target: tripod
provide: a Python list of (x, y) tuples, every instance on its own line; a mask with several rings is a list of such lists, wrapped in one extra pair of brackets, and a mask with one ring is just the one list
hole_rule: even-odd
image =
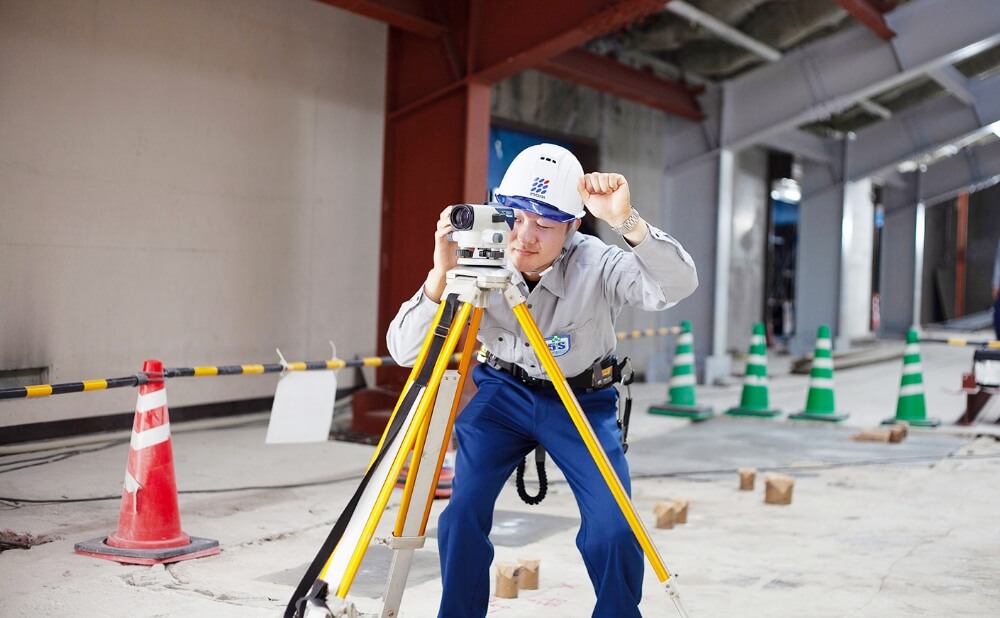
[[(287, 606), (284, 618), (358, 616), (351, 604), (344, 602), (411, 449), (413, 454), (392, 536), (376, 540), (394, 550), (380, 618), (396, 618), (415, 550), (423, 547), (427, 522), (462, 391), (476, 343), (476, 334), (490, 294), (497, 290), (503, 294), (543, 366), (603, 478), (657, 576), (682, 618), (688, 617), (670, 575), (579, 404), (526, 306), (526, 300), (505, 269), (475, 266), (449, 270), (442, 302), (363, 480), (305, 574)], [(458, 371), (446, 370), (466, 323), (468, 331)]]

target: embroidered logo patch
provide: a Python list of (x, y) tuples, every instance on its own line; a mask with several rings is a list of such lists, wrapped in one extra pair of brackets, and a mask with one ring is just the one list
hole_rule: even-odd
[(563, 355), (570, 351), (571, 343), (571, 339), (570, 335), (554, 335), (546, 340), (546, 341), (551, 352), (554, 357), (558, 357)]

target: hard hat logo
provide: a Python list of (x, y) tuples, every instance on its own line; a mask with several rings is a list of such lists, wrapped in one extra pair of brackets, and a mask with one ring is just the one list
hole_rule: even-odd
[(535, 177), (529, 190), (529, 194), (534, 197), (542, 198), (546, 195), (550, 181), (549, 179), (544, 179), (540, 177)]

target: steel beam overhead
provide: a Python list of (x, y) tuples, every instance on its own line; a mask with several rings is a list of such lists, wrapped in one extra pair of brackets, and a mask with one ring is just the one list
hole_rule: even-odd
[(886, 23), (881, 10), (877, 8), (868, 0), (835, 0), (837, 4), (850, 14), (855, 20), (862, 24), (872, 32), (885, 41), (889, 41), (897, 35)]
[(834, 141), (817, 136), (798, 129), (791, 129), (780, 134), (771, 136), (762, 140), (761, 144), (778, 150), (798, 155), (806, 159), (821, 163), (829, 164), (834, 161)]
[(576, 0), (571, 3), (556, 3), (541, 10), (535, 0), (483, 0), (478, 8), (478, 18), (489, 34), (480, 41), (473, 60), (475, 80), (493, 84), (577, 47), (590, 40), (615, 31), (641, 18), (661, 10), (664, 4), (662, 0), (619, 0), (613, 3), (602, 0)]
[(649, 72), (622, 65), (616, 60), (578, 48), (541, 63), (536, 69), (562, 79), (587, 86), (673, 114), (693, 120), (702, 120), (704, 116), (694, 95), (703, 91), (705, 87), (693, 87), (660, 78)]
[(826, 119), (858, 102), (938, 68), (968, 57), (1000, 41), (1000, 13), (994, 0), (963, 0), (961, 10), (956, 10), (952, 0), (915, 0), (886, 15), (889, 24), (898, 34), (889, 45), (860, 28), (853, 28), (786, 54), (779, 62), (759, 68), (724, 84), (725, 100), (740, 105), (727, 105), (723, 117), (723, 146), (738, 148), (758, 143), (768, 136), (796, 126)]
[(928, 71), (928, 76), (944, 88), (952, 95), (968, 105), (974, 104), (974, 97), (970, 91), (969, 81), (954, 67), (949, 65), (936, 68)]
[(975, 192), (1000, 182), (1000, 139), (978, 148), (965, 150), (957, 155), (930, 166), (923, 174), (921, 192), (924, 202), (930, 205), (953, 198), (963, 191)]
[(893, 115), (892, 111), (872, 100), (868, 99), (861, 99), (858, 103), (861, 108), (868, 112), (885, 120), (891, 119)]
[(926, 167), (924, 172), (916, 172), (905, 174), (890, 172), (885, 177), (896, 190), (887, 192), (886, 212), (890, 213), (905, 208), (912, 208), (921, 200), (928, 205), (935, 205), (954, 198), (964, 191), (973, 192), (987, 188), (1000, 182), (1000, 141), (994, 141), (986, 145), (973, 149), (968, 149), (957, 155)]
[(431, 38), (444, 35), (448, 30), (447, 26), (428, 18), (424, 14), (424, 3), (420, 0), (319, 0), (317, 1), (383, 22), (387, 24), (418, 35)]
[(915, 159), (944, 145), (962, 140), (969, 136), (981, 136), (990, 131), (990, 126), (1000, 119), (1000, 74), (972, 84), (970, 90), (973, 106), (968, 106), (960, 101), (949, 97), (936, 97), (896, 115), (890, 120), (872, 125), (857, 132), (857, 139), (851, 144), (852, 154), (846, 179), (855, 180), (881, 172), (907, 159)]
[(664, 9), (703, 27), (725, 41), (748, 50), (769, 62), (777, 62), (782, 56), (781, 52), (749, 36), (719, 19), (681, 0), (672, 0), (666, 4)]

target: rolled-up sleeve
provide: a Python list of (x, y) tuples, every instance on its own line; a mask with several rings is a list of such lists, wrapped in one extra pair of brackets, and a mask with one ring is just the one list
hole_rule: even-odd
[(402, 304), (397, 314), (390, 324), (386, 336), (386, 341), (389, 352), (392, 357), (401, 367), (412, 367), (416, 361), (422, 345), (437, 312), (439, 304), (429, 299), (424, 293), (422, 286), (413, 297)]
[(610, 246), (605, 267), (608, 294), (617, 305), (637, 306), (647, 310), (662, 310), (670, 307), (694, 292), (698, 285), (698, 278), (694, 261), (677, 240), (653, 226), (649, 226), (647, 237), (629, 252)]

